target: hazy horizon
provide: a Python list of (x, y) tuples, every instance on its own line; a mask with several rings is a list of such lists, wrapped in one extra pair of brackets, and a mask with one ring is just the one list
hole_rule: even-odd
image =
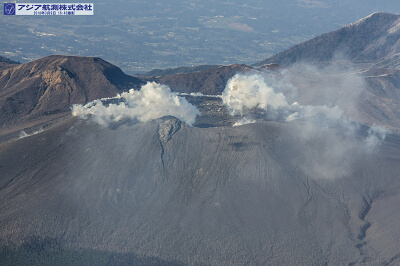
[(163, 69), (176, 67), (209, 64), (226, 65), (236, 63), (252, 64), (267, 58), (294, 45), (358, 20), (374, 12), (400, 13), (400, 3), (373, 0), (329, 1), (285, 0), (278, 3), (270, 1), (247, 1), (229, 0), (222, 2), (209, 0), (205, 1), (170, 1), (166, 2), (152, 1), (116, 1), (110, 4), (103, 0), (94, 2), (94, 16), (0, 16), (4, 35), (0, 40), (1, 50), (0, 55), (23, 63), (54, 54), (100, 57), (118, 66), (128, 74), (133, 74), (159, 68)]

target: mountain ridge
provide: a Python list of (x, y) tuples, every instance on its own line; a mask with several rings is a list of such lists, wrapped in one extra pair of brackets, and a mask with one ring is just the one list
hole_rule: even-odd
[(217, 68), (223, 66), (221, 65), (197, 65), (199, 66), (183, 67), (172, 68), (162, 69), (154, 69), (148, 72), (146, 72), (142, 74), (137, 74), (137, 76), (142, 76), (146, 77), (151, 76), (162, 76), (178, 74), (183, 73), (189, 73), (201, 71), (209, 69)]
[(196, 72), (186, 73), (180, 73), (172, 75), (168, 75), (159, 77), (151, 77), (150, 79), (156, 82), (168, 85), (172, 90), (185, 93), (192, 93), (199, 92), (205, 95), (220, 95), (223, 91), (225, 87), (228, 80), (233, 76), (238, 73), (243, 73), (251, 71), (253, 68), (250, 66), (242, 64), (232, 64), (234, 65), (222, 66), (218, 67)]
[(53, 55), (30, 62), (14, 66), (6, 69), (0, 72), (0, 108), (2, 111), (0, 115), (0, 125), (11, 124), (50, 115), (70, 112), (70, 108), (72, 104), (84, 104), (90, 101), (100, 98), (115, 96), (117, 92), (131, 88), (137, 88), (145, 82), (138, 78), (124, 74), (121, 69), (97, 57), (82, 57)]
[(345, 26), (335, 31), (323, 34), (312, 39), (292, 47), (271, 57), (254, 64), (254, 66), (259, 66), (270, 63), (278, 63), (282, 65), (287, 66), (297, 62), (322, 63), (334, 59), (336, 54), (352, 61), (361, 62), (369, 62), (379, 60), (393, 55), (400, 52), (398, 40), (400, 35), (400, 15), (385, 13), (374, 13), (358, 21)]
[(1, 56), (0, 57), (0, 63), (15, 64), (21, 64), (18, 62), (12, 61), (11, 59)]

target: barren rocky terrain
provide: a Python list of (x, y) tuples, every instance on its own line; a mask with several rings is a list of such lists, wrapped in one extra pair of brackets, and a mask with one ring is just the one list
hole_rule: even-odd
[[(218, 66), (199, 71), (140, 77), (126, 75), (117, 67), (99, 58), (51, 56), (23, 64), (2, 60), (7, 66), (0, 71), (0, 226), (0, 264), (85, 264), (89, 261), (98, 265), (152, 264), (163, 265), (395, 265), (400, 263), (399, 175), (400, 171), (400, 105), (397, 43), (398, 15), (381, 13), (372, 15), (335, 32), (320, 36), (254, 66), (240, 65)], [(351, 43), (350, 58), (332, 59), (333, 47)], [(338, 42), (320, 53), (318, 46), (334, 41)], [(358, 41), (366, 31), (370, 33), (365, 43)], [(297, 60), (299, 54), (306, 62)]]

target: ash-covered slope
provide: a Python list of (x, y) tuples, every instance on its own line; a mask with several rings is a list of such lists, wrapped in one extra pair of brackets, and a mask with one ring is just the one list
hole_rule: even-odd
[[(354, 138), (347, 138), (335, 129), (327, 130), (314, 128), (316, 132), (311, 134), (309, 125), (300, 121), (288, 123), (264, 122), (237, 127), (209, 128), (205, 129), (190, 127), (176, 119), (168, 117), (151, 122), (131, 125), (126, 123), (106, 129), (92, 123), (71, 121), (33, 136), (0, 145), (0, 163), (2, 170), (0, 189), (0, 238), (3, 244), (22, 243), (31, 236), (54, 238), (70, 248), (81, 247), (130, 253), (193, 264), (229, 265), (234, 264), (284, 264), (289, 265), (373, 263), (399, 262), (400, 217), (397, 203), (400, 166), (400, 137), (391, 134), (378, 150), (369, 153), (364, 150), (362, 131)], [(347, 152), (339, 152), (344, 146)]]
[(42, 118), (51, 115), (58, 114), (69, 113), (71, 105), (75, 103), (85, 103), (99, 98), (115, 96), (122, 89), (127, 89), (140, 86), (143, 82), (138, 78), (126, 75), (117, 67), (99, 58), (64, 56), (49, 56), (27, 63), (14, 66), (0, 72), (0, 125), (19, 123)]
[(335, 31), (321, 35), (310, 40), (297, 45), (254, 65), (259, 66), (269, 63), (278, 63), (287, 66), (300, 61), (306, 62), (321, 63), (329, 61), (337, 54), (343, 54), (346, 58), (356, 62), (368, 62), (390, 58), (400, 52), (399, 40), (400, 36), (400, 15), (385, 13), (373, 13), (373, 14), (356, 22), (343, 27)]
[(299, 63), (291, 67), (286, 68), (279, 79), (288, 81), (294, 88), (290, 91), (294, 92), (293, 100), (305, 105), (324, 105), (332, 107), (336, 105), (342, 109), (347, 116), (362, 124), (371, 126), (375, 124), (382, 125), (395, 132), (399, 132), (400, 124), (400, 90), (398, 89), (400, 85), (400, 74), (399, 70), (374, 67), (369, 67), (361, 70), (358, 65), (354, 64), (347, 68), (340, 65), (340, 62), (334, 62), (326, 67), (317, 67), (310, 64), (305, 64)]

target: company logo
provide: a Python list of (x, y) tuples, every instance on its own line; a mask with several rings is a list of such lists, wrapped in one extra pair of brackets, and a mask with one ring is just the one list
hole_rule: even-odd
[(15, 3), (4, 3), (4, 15), (15, 15)]
[(66, 15), (94, 15), (94, 3), (4, 3), (4, 15)]

